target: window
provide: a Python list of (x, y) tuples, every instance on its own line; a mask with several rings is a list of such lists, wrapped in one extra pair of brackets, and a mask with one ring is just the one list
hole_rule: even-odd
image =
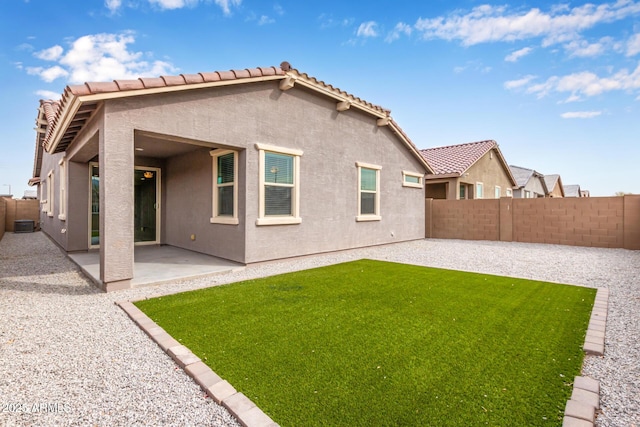
[(356, 162), (358, 173), (358, 215), (356, 218), (357, 221), (375, 221), (381, 219), (380, 212), (380, 197), (379, 178), (381, 167), (374, 165), (358, 162)]
[(499, 186), (495, 186), (495, 198), (498, 199), (501, 197), (501, 187)]
[(508, 197), (512, 197), (512, 190), (510, 189), (506, 189), (506, 196)]
[(259, 143), (255, 145), (259, 152), (259, 216), (255, 224), (259, 225), (300, 224), (301, 220), (299, 213), (299, 194), (300, 158), (304, 152), (299, 150), (276, 147)]
[(530, 191), (524, 191), (524, 198), (531, 198), (531, 196)]
[(213, 195), (211, 223), (216, 223), (238, 225), (237, 206), (237, 167), (238, 161), (237, 152), (228, 150), (216, 150), (209, 152), (213, 159)]
[(64, 158), (59, 161), (60, 182), (59, 185), (59, 212), (58, 219), (62, 220), (66, 220), (66, 178), (67, 180), (66, 173), (66, 164)]
[(482, 199), (483, 197), (483, 183), (479, 182), (477, 182), (476, 185), (476, 199)]
[(54, 172), (50, 171), (47, 178), (47, 198), (45, 206), (45, 211), (49, 217), (53, 217), (53, 213), (54, 203), (53, 199), (54, 193)]
[(464, 184), (460, 184), (459, 191), (459, 199), (462, 200), (466, 199), (466, 185)]
[(403, 186), (405, 187), (422, 188), (422, 183), (423, 175), (413, 172), (406, 171), (402, 171), (403, 177)]

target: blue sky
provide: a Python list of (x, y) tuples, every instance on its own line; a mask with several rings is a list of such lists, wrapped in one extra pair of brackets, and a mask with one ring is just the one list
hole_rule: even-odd
[(510, 164), (531, 168), (545, 174), (561, 174), (564, 184), (578, 184), (596, 196), (609, 196), (618, 191), (640, 193), (638, 173), (640, 153), (640, 1), (625, 0), (597, 3), (538, 1), (511, 3), (468, 0), (419, 2), (402, 0), (355, 2), (326, 0), (317, 2), (228, 0), (104, 0), (86, 1), (4, 0), (0, 1), (0, 71), (3, 101), (0, 105), (0, 193), (12, 192), (21, 197), (32, 172), (35, 138), (34, 125), (40, 98), (57, 98), (67, 84), (118, 79), (277, 65), (286, 60), (299, 70), (391, 111), (393, 117), (420, 149), (494, 138)]

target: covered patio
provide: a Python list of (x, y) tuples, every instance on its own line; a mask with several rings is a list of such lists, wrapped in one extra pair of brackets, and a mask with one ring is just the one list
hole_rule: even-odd
[[(177, 281), (217, 274), (239, 271), (245, 268), (244, 265), (212, 256), (167, 245), (159, 246), (135, 246), (134, 251), (134, 272), (130, 283), (131, 287), (137, 287)], [(102, 288), (103, 284), (100, 278), (100, 255), (99, 250), (92, 250), (87, 252), (80, 252), (68, 254), (72, 261), (76, 263), (86, 275)]]

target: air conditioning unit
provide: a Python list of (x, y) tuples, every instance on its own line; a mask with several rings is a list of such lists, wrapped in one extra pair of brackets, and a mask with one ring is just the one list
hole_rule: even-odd
[(35, 225), (33, 220), (15, 220), (14, 223), (14, 233), (27, 233), (34, 232)]

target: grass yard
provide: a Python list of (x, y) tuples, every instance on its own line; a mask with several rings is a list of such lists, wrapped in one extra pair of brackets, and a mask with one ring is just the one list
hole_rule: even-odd
[(571, 394), (573, 377), (580, 374), (583, 357), (582, 348), (596, 289), (368, 260), (351, 262), (136, 302), (137, 306), (258, 406), (282, 426), (478, 426), (561, 426), (564, 407)]

